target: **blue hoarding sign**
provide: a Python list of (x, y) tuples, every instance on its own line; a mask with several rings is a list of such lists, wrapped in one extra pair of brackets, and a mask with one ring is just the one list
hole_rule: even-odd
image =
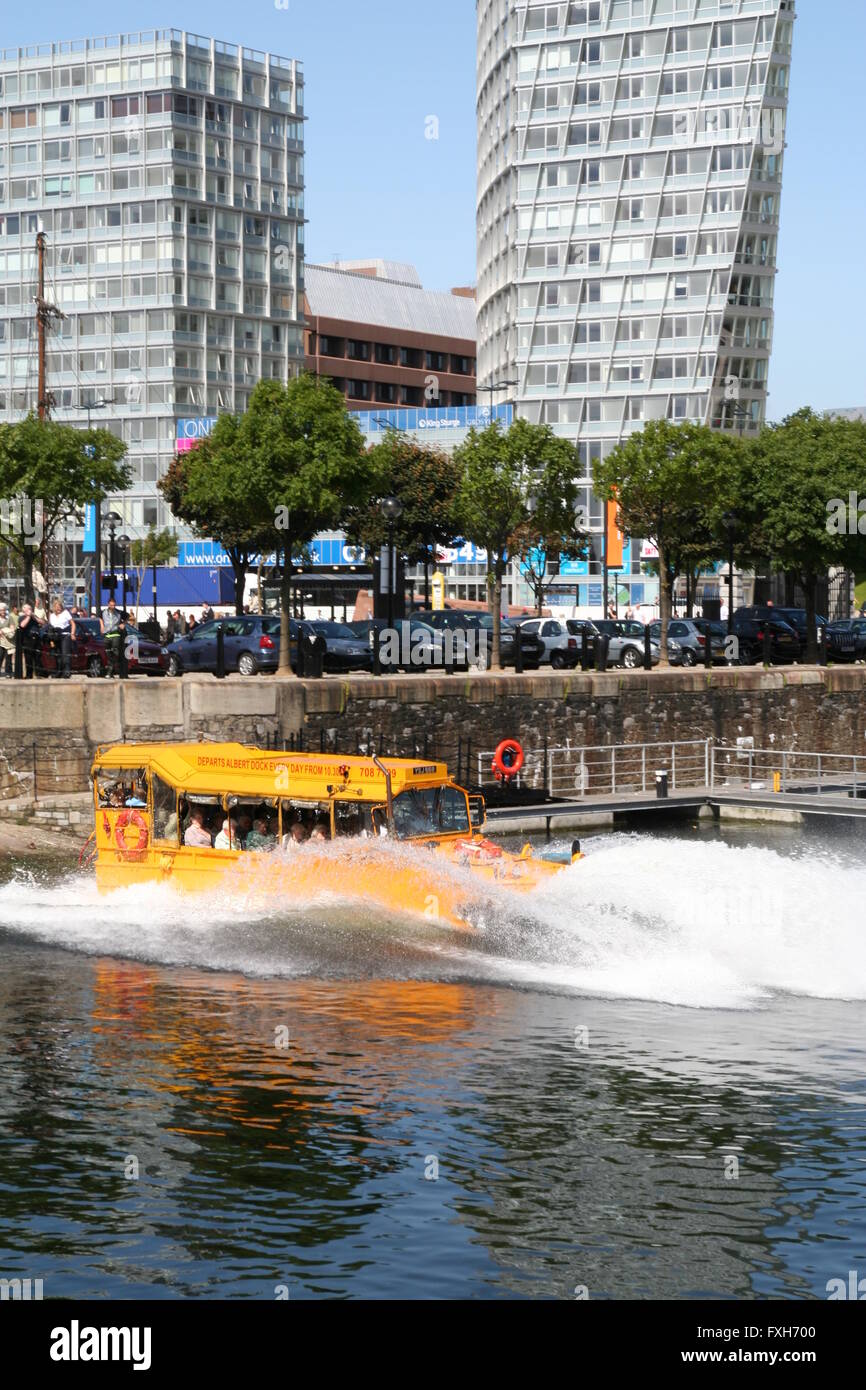
[(467, 430), (473, 428), (484, 429), (496, 419), (506, 427), (510, 426), (513, 420), (513, 404), (504, 404), (493, 406), (464, 406), (433, 409), (411, 408), (387, 410), (350, 411), (363, 433), (384, 433), (390, 429), (410, 433), (420, 433), (429, 432), (431, 436), (446, 435), (451, 431)]
[(85, 554), (94, 554), (96, 547), (96, 504), (87, 504), (85, 508), (85, 523), (83, 544), (82, 549)]
[(176, 420), (176, 440), (197, 440), (209, 436), (216, 423), (216, 417), (196, 417), (194, 418), (184, 418)]

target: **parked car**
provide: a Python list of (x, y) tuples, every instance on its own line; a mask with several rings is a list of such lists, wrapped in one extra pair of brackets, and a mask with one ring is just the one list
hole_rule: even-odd
[[(623, 620), (601, 619), (594, 622), (599, 632), (609, 637), (608, 660), (611, 664), (624, 666), (628, 669), (635, 669), (643, 666), (645, 651), (645, 626), (636, 620)], [(679, 642), (668, 635), (668, 660), (671, 665), (683, 665), (683, 650)], [(660, 632), (653, 633), (651, 628), (651, 658), (654, 666), (660, 661)]]
[[(493, 618), (489, 613), (451, 608), (433, 612), (420, 612), (414, 616), (439, 632), (463, 632), (472, 651), (477, 652), (478, 664), (484, 667), (489, 666), (492, 652)], [(520, 628), (503, 618), (500, 625), (500, 660), (503, 666), (514, 665), (516, 652), (517, 632), (521, 632), (520, 638), (523, 664), (525, 669), (537, 669), (543, 657), (544, 645), (540, 638), (532, 632), (522, 632)], [(459, 649), (455, 643), (455, 654), (459, 654)]]
[(852, 619), (842, 620), (829, 624), (825, 630), (827, 634), (828, 653), (834, 660), (845, 661), (866, 661), (866, 619), (860, 617)]
[[(409, 670), (439, 668), (444, 666), (442, 634), (426, 623), (413, 616), (395, 622), (394, 627), (398, 635), (400, 647), (399, 654), (400, 660), (394, 663), (394, 669)], [(377, 629), (381, 633), (388, 630), (387, 619), (352, 620), (348, 625), (356, 636), (369, 645), (372, 651), (372, 632)], [(387, 668), (387, 648), (382, 648), (380, 654), (382, 669)], [(403, 621), (408, 623), (408, 631), (404, 637)]]
[(348, 624), (327, 620), (306, 620), (299, 625), (302, 632), (315, 633), (325, 637), (326, 645), (324, 664), (325, 671), (345, 673), (372, 669), (372, 651), (369, 640), (362, 640)]
[[(225, 670), (246, 675), (276, 671), (279, 660), (280, 617), (276, 616), (246, 615), (242, 617), (217, 619), (197, 626), (192, 632), (175, 640), (165, 648), (169, 675), (175, 676), (194, 671), (216, 672), (217, 660), (217, 631), (221, 626), (224, 632)], [(291, 657), (293, 668), (297, 663), (297, 645), (298, 623), (291, 622)]]
[(551, 618), (537, 618), (525, 620), (519, 624), (521, 635), (528, 633), (538, 636), (544, 648), (540, 663), (549, 663), (554, 670), (572, 668), (577, 665), (580, 655), (578, 638), (570, 632), (565, 622)]
[[(76, 637), (71, 641), (70, 670), (72, 674), (84, 674), (93, 678), (105, 675), (108, 667), (107, 654), (98, 619), (74, 618)], [(53, 629), (47, 624), (39, 629), (40, 645), (36, 667), (37, 674), (45, 676), (57, 675), (60, 670), (60, 650), (53, 643)]]
[[(740, 608), (735, 611), (735, 618), (742, 617), (761, 621), (767, 619), (785, 622), (796, 631), (800, 648), (799, 660), (806, 656), (807, 644), (807, 621), (805, 608), (787, 607), (778, 607), (774, 605), (753, 605)], [(818, 614), (816, 618), (817, 627), (824, 632), (828, 656), (835, 660), (853, 659), (845, 650), (845, 645), (840, 639), (827, 632), (829, 625), (826, 618)]]
[(566, 627), (570, 635), (574, 636), (577, 641), (577, 661), (580, 662), (583, 644), (583, 635), (586, 633), (588, 657), (591, 664), (595, 663), (596, 644), (599, 637), (599, 630), (592, 621), (587, 619), (566, 619)]
[(129, 675), (140, 674), (150, 676), (163, 676), (168, 672), (169, 659), (162, 645), (148, 637), (137, 627), (127, 624), (126, 632), (127, 670)]
[[(683, 663), (689, 667), (704, 663), (708, 636), (711, 643), (712, 660), (721, 662), (725, 661), (725, 637), (717, 633), (713, 633), (711, 625), (705, 619), (686, 619), (672, 618), (668, 625), (668, 637), (678, 642), (682, 649)], [(651, 624), (651, 634), (656, 640), (660, 639), (661, 623), (657, 620)]]
[(765, 633), (769, 628), (770, 636), (770, 659), (773, 664), (791, 664), (799, 660), (801, 650), (798, 635), (790, 625), (777, 618), (762, 619), (743, 617), (738, 610), (734, 615), (733, 634), (738, 640), (738, 665), (749, 665), (763, 661)]

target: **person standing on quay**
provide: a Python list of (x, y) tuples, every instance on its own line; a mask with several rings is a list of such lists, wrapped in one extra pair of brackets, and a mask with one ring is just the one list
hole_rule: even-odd
[(64, 680), (71, 676), (71, 645), (73, 625), (72, 618), (60, 599), (55, 599), (49, 621), (59, 654), (59, 674)]
[(25, 603), (22, 607), (16, 639), (20, 644), (25, 668), (24, 679), (30, 679), (34, 678), (34, 673), (37, 650), (41, 642), (40, 627), (31, 604)]
[(5, 602), (0, 602), (0, 676), (13, 677), (14, 671), (15, 634), (17, 629), (17, 614), (13, 620)]
[(120, 665), (121, 645), (124, 639), (124, 628), (122, 615), (117, 608), (115, 599), (113, 595), (109, 599), (107, 608), (103, 610), (101, 621), (101, 630), (104, 635), (108, 660), (108, 673), (110, 677), (119, 677)]

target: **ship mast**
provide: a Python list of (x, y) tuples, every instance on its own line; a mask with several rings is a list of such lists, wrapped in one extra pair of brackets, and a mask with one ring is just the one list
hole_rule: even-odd
[(35, 302), (36, 306), (38, 352), (38, 394), (37, 407), (39, 420), (43, 421), (49, 416), (54, 397), (46, 390), (46, 328), (53, 319), (60, 320), (66, 317), (55, 305), (45, 301), (45, 232), (39, 229), (36, 240), (38, 277), (38, 290)]

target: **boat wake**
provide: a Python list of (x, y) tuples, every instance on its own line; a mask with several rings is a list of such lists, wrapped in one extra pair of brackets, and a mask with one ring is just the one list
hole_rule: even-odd
[[(409, 914), (386, 914), (373, 903), (325, 894), (277, 900), (254, 879), (213, 894), (181, 895), (168, 884), (132, 886), (101, 896), (91, 876), (73, 875), (59, 881), (22, 871), (0, 888), (0, 935), (53, 947), (167, 965), (190, 965), (257, 976), (460, 980), (551, 991), (655, 1001), (698, 1008), (749, 1008), (779, 993), (830, 999), (866, 1000), (866, 935), (862, 928), (866, 868), (823, 849), (798, 859), (766, 848), (734, 847), (721, 843), (616, 835), (587, 843), (587, 857), (527, 896), (486, 884), (473, 914), (478, 930), (465, 934)], [(429, 873), (428, 852), (400, 847), (401, 856), (415, 856)], [(383, 847), (383, 872), (387, 872), (389, 847)]]

